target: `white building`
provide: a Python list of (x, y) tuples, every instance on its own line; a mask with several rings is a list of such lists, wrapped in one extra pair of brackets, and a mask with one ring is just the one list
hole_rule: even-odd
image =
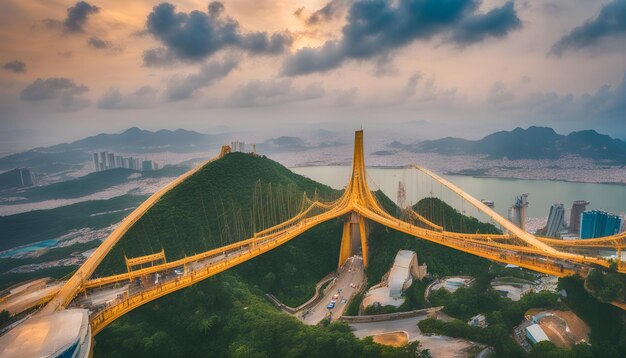
[(525, 332), (528, 339), (530, 340), (533, 345), (542, 341), (549, 341), (548, 337), (540, 326), (539, 324), (533, 324), (525, 328)]
[(381, 283), (369, 289), (363, 300), (363, 307), (367, 307), (376, 304), (383, 306), (389, 305), (399, 307), (404, 301), (403, 292), (412, 285), (413, 278), (421, 279), (427, 275), (427, 269), (426, 265), (418, 266), (417, 256), (415, 252), (406, 250), (399, 250), (395, 258), (394, 263), (388, 274), (384, 277)]
[(83, 358), (88, 357), (91, 349), (91, 328), (89, 324), (88, 311), (83, 309), (69, 309), (42, 316), (37, 315), (29, 318), (0, 337), (0, 357), (7, 358), (36, 357), (69, 357)]

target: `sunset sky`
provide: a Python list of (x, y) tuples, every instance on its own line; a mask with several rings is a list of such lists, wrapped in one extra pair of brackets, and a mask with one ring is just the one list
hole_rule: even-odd
[(293, 129), (304, 123), (330, 127), (376, 126), (416, 132), (416, 137), (449, 135), (473, 138), (495, 131), (520, 126), (549, 125), (561, 132), (589, 128), (626, 139), (626, 0), (501, 1), (485, 0), (333, 0), (329, 1), (243, 0), (216, 2), (188, 0), (171, 2), (149, 1), (90, 0), (83, 2), (53, 0), (3, 0), (0, 17), (0, 141), (19, 150), (35, 145), (54, 143), (104, 131), (113, 132), (134, 126), (150, 129), (181, 127), (201, 131), (282, 128)]

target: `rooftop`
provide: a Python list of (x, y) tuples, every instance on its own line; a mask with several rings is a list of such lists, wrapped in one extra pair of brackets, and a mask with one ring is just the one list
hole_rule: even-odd
[(38, 316), (34, 316), (28, 319), (23, 323), (9, 331), (0, 338), (0, 357), (6, 358), (37, 357), (45, 357), (54, 356), (79, 341), (87, 335), (89, 326), (87, 310), (79, 309), (71, 309), (53, 313), (48, 315)]

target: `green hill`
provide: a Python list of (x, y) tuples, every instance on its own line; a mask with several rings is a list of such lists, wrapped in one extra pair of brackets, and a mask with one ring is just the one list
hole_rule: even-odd
[[(163, 248), (169, 261), (251, 237), (253, 226), (262, 227), (262, 221), (266, 221), (265, 226), (285, 220), (299, 207), (298, 201), (304, 191), (313, 196), (316, 191), (320, 197), (334, 198), (339, 196), (340, 192), (296, 174), (272, 160), (241, 153), (232, 153), (218, 161), (211, 163), (167, 194), (136, 223), (114, 248), (97, 270), (96, 275), (103, 275), (125, 271), (124, 256), (135, 257), (157, 252)], [(339, 242), (341, 235), (341, 224), (339, 220), (333, 220), (306, 232), (282, 247), (264, 255), (268, 259), (251, 261), (235, 269), (236, 272), (260, 285), (264, 289), (275, 294), (289, 304), (298, 304), (307, 300), (313, 293), (315, 282), (336, 268), (339, 252)], [(256, 212), (264, 212), (253, 221), (252, 215), (257, 201)], [(291, 212), (287, 210), (286, 206), (292, 206)], [(309, 254), (316, 251), (317, 255)]]
[[(338, 218), (322, 224), (276, 249), (224, 273), (146, 305), (124, 316), (102, 331), (97, 337), (95, 356), (128, 357), (144, 356), (163, 357), (207, 356), (224, 357), (272, 357), (281, 356), (304, 357), (415, 357), (416, 344), (399, 349), (380, 346), (369, 340), (357, 340), (345, 325), (334, 324), (326, 328), (304, 326), (295, 319), (276, 310), (261, 296), (267, 292), (273, 293), (287, 304), (298, 305), (311, 297), (316, 282), (337, 267), (342, 224)], [(227, 243), (225, 231), (232, 234), (245, 232), (260, 220), (252, 220), (253, 204), (264, 198), (267, 205), (273, 201), (288, 203), (290, 198), (298, 198), (304, 190), (328, 198), (338, 197), (341, 193), (290, 171), (279, 164), (266, 158), (236, 152), (208, 165), (164, 197), (126, 234), (98, 269), (98, 274), (124, 271), (123, 257), (143, 255), (165, 248), (167, 259), (171, 260)], [(219, 217), (229, 217), (232, 222), (241, 221), (239, 230), (231, 222), (229, 230)], [(280, 212), (275, 212), (276, 220), (281, 220)], [(272, 195), (268, 192), (271, 183)]]

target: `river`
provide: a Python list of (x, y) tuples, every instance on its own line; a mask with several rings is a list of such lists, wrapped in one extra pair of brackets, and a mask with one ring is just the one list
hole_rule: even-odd
[[(617, 214), (626, 212), (626, 185), (585, 183), (559, 181), (489, 178), (454, 175), (443, 175), (443, 177), (455, 184), (476, 198), (493, 200), (495, 204), (494, 209), (503, 216), (507, 217), (509, 207), (513, 204), (515, 196), (524, 193), (528, 193), (529, 206), (527, 213), (529, 217), (536, 218), (547, 217), (551, 205), (555, 203), (563, 203), (566, 209), (566, 221), (569, 221), (569, 210), (574, 200), (586, 200), (590, 202), (587, 209), (600, 209)], [(430, 183), (420, 182), (415, 171), (401, 168), (367, 168), (371, 190), (379, 188), (388, 196), (395, 201), (397, 197), (398, 181), (405, 181), (407, 202), (414, 203), (420, 194), (417, 185), (428, 186), (427, 190), (431, 190)], [(342, 189), (347, 183), (350, 176), (351, 167), (345, 166), (313, 166), (290, 168), (295, 172), (337, 189)], [(432, 188), (436, 192), (440, 188)]]

